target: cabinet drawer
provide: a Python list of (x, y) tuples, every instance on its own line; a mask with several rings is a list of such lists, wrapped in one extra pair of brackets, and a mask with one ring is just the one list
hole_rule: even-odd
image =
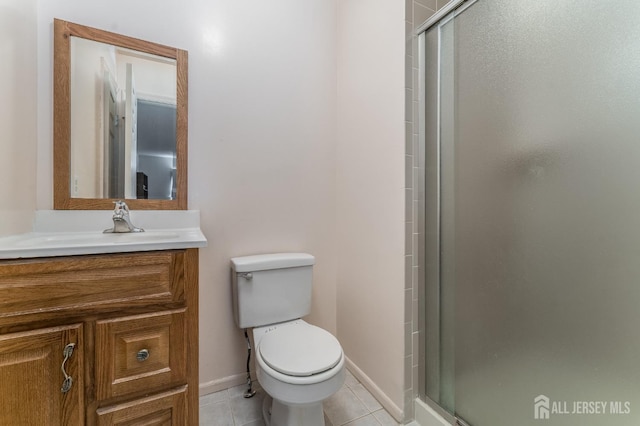
[(186, 382), (186, 354), (187, 348), (185, 322), (185, 309), (176, 310), (98, 321), (96, 325), (95, 360), (96, 388), (97, 398), (101, 400), (136, 392), (154, 390), (172, 384), (176, 385)]
[(130, 426), (134, 425), (139, 426), (181, 426), (189, 424), (187, 417), (186, 402), (187, 386), (159, 394), (125, 403), (99, 409), (97, 412), (97, 424), (100, 426)]
[(30, 321), (90, 311), (104, 311), (110, 308), (115, 309), (134, 306), (145, 306), (154, 303), (180, 302), (184, 301), (184, 252), (150, 252), (144, 253), (65, 257), (3, 262), (0, 266), (0, 325), (9, 321), (14, 321), (17, 316), (28, 315)]

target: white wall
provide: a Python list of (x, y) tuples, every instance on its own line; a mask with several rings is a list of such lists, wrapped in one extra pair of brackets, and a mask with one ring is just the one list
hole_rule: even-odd
[(209, 247), (200, 251), (200, 360), (201, 382), (207, 391), (242, 382), (246, 351), (241, 332), (233, 322), (230, 287), (229, 260), (232, 256), (279, 251), (307, 251), (317, 256), (311, 322), (336, 332), (335, 240), (335, 73), (336, 15), (335, 2), (323, 0), (230, 1), (226, 0), (164, 2), (160, 8), (155, 0), (92, 2), (81, 0), (43, 0), (38, 3), (38, 82), (39, 117), (37, 206), (40, 210), (52, 208), (52, 125), (51, 121), (52, 71), (52, 23), (54, 17), (189, 50), (189, 209), (200, 209), (203, 233), (209, 238)]
[(230, 293), (229, 257), (273, 251), (308, 251), (316, 256), (314, 299), (310, 321), (336, 333), (353, 365), (369, 380), (395, 416), (400, 416), (403, 404), (404, 246), (404, 3), (391, 0), (306, 0), (286, 0), (234, 2), (229, 0), (170, 2), (158, 8), (153, 0), (87, 3), (82, 0), (43, 0), (38, 3), (38, 209), (49, 209), (52, 205), (51, 164), (52, 22), (55, 17), (189, 50), (189, 208), (201, 210), (202, 228), (211, 245), (201, 250), (200, 381), (206, 392), (242, 382), (246, 351), (240, 331), (233, 324)]
[(176, 104), (177, 88), (176, 68), (175, 61), (169, 61), (162, 58), (155, 58), (146, 56), (141, 57), (130, 54), (127, 49), (118, 49), (116, 54), (117, 72), (117, 79), (119, 87), (124, 90), (126, 86), (127, 64), (132, 64), (133, 72), (135, 79), (135, 86), (138, 97), (156, 99), (164, 102)]
[(2, 97), (0, 104), (0, 198), (0, 236), (30, 231), (36, 203), (36, 85), (36, 0), (0, 0), (0, 93)]
[(71, 41), (72, 58), (71, 75), (71, 138), (72, 142), (71, 157), (72, 197), (91, 198), (103, 195), (104, 151), (105, 138), (103, 133), (104, 111), (104, 92), (103, 83), (105, 66), (113, 71), (115, 67), (111, 63), (114, 49), (106, 44), (93, 42), (72, 36)]
[(337, 198), (337, 235), (336, 248), (338, 252), (337, 283), (337, 314), (338, 336), (349, 358), (359, 369), (364, 380), (372, 382), (395, 407), (387, 406), (393, 416), (400, 417), (403, 409), (404, 369), (404, 220), (404, 168), (405, 164), (404, 125), (405, 3), (391, 0), (343, 0), (338, 2), (338, 17)]

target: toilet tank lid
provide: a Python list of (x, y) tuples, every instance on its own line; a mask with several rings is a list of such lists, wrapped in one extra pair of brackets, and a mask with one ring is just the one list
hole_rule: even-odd
[(273, 254), (266, 254), (238, 257), (231, 258), (232, 267), (235, 272), (250, 272), (276, 269), (297, 267), (314, 265), (316, 259), (312, 255), (305, 253), (277, 253)]

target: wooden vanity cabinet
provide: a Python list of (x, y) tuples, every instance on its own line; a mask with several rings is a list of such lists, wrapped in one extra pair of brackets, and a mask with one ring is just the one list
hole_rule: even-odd
[(198, 425), (198, 249), (25, 259), (0, 261), (0, 408), (0, 424), (79, 425)]

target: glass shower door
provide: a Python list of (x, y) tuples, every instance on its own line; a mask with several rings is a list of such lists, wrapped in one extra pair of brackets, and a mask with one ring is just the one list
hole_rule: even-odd
[(426, 375), (425, 394), (472, 426), (570, 425), (640, 425), (640, 17), (640, 1), (480, 0), (429, 30), (425, 36), (426, 68), (426, 177)]

